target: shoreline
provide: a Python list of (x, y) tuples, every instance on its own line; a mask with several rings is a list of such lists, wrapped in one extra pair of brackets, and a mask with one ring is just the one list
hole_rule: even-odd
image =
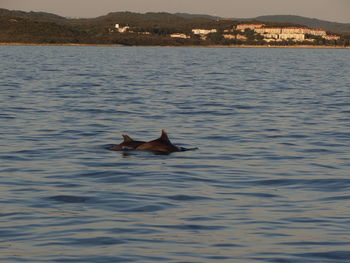
[(64, 43), (58, 43), (54, 44), (46, 43), (0, 43), (0, 46), (65, 46), (88, 47), (178, 47), (183, 48), (181, 47), (202, 48), (288, 48), (293, 49), (291, 48), (310, 49), (350, 49), (350, 46), (345, 47), (343, 46), (310, 45), (287, 45), (289, 46), (284, 45), (280, 46), (270, 45), (188, 45), (190, 46), (182, 45), (184, 46), (168, 45), (163, 46), (161, 45), (138, 45), (132, 46), (117, 44), (86, 44)]

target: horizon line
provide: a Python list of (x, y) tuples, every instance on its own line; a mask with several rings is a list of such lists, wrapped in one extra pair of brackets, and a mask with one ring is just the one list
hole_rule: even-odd
[(260, 15), (253, 17), (225, 17), (221, 16), (202, 13), (196, 13), (180, 12), (158, 11), (152, 11), (142, 12), (125, 10), (121, 11), (111, 11), (101, 15), (95, 16), (74, 17), (61, 15), (61, 14), (45, 11), (31, 10), (29, 11), (16, 9), (12, 9), (0, 8), (0, 10), (2, 9), (12, 11), (16, 11), (28, 13), (32, 12), (35, 13), (44, 13), (51, 14), (62, 17), (68, 19), (91, 19), (100, 17), (105, 16), (112, 13), (126, 13), (126, 12), (138, 14), (159, 13), (165, 13), (174, 15), (181, 14), (191, 15), (198, 16), (207, 16), (215, 18), (223, 19), (242, 20), (254, 20), (261, 17), (272, 16), (292, 16), (310, 19), (313, 19), (327, 22), (343, 24), (350, 24), (350, 20), (349, 22), (341, 22), (323, 19), (315, 17), (310, 17), (301, 15), (293, 14), (266, 14)]

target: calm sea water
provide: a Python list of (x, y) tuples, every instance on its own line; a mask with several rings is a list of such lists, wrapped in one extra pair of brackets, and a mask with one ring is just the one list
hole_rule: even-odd
[[(350, 50), (204, 48), (138, 47), (15, 47), (1, 46), (0, 54), (0, 262), (250, 262), (350, 262)], [(115, 152), (106, 150), (107, 146), (121, 142), (123, 132), (138, 140), (151, 140), (157, 138), (164, 127), (173, 143), (185, 147), (199, 147), (196, 151), (159, 155), (146, 152)]]

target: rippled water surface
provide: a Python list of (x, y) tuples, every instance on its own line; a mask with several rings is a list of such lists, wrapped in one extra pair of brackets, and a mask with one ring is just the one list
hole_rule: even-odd
[[(350, 50), (204, 48), (136, 47), (2, 47), (0, 54), (0, 261), (5, 262), (301, 262), (350, 262)], [(196, 151), (180, 152), (167, 155), (157, 155), (147, 152), (120, 152), (105, 150), (109, 146), (120, 142), (124, 133), (141, 140), (156, 139), (164, 127), (173, 143), (185, 147), (199, 147)]]

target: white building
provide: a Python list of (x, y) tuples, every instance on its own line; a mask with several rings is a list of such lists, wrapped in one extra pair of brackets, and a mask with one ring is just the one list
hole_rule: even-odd
[(327, 35), (326, 31), (321, 29), (309, 29), (308, 35), (309, 34), (317, 36), (323, 36)]
[(182, 33), (174, 33), (170, 35), (170, 37), (175, 38), (180, 38), (187, 39), (191, 37), (187, 35)]
[(277, 41), (279, 38), (279, 34), (266, 34), (268, 33), (264, 34), (263, 33), (264, 39), (266, 42)]
[(229, 34), (225, 34), (222, 36), (226, 39), (230, 39), (243, 40), (247, 40), (247, 37), (243, 35), (238, 34), (236, 35)]
[(225, 28), (224, 33), (233, 33), (235, 29), (226, 29)]
[(192, 33), (196, 35), (199, 35), (202, 40), (206, 40), (207, 39), (207, 35), (211, 33), (215, 33), (218, 31), (215, 29), (192, 29)]
[(117, 29), (119, 33), (124, 33), (128, 31), (129, 31), (130, 27), (128, 26), (122, 27), (118, 24), (115, 24), (115, 28)]
[(305, 40), (305, 34), (292, 33), (286, 34), (288, 33), (282, 34), (284, 33), (280, 34), (279, 35), (279, 39), (282, 40), (290, 40), (294, 41), (301, 42)]
[(334, 35), (326, 35), (322, 36), (324, 39), (329, 40), (339, 40), (340, 38), (340, 36)]
[(207, 35), (211, 33), (215, 33), (218, 31), (215, 29), (192, 29), (192, 33), (196, 35)]
[(268, 34), (281, 34), (282, 32), (282, 28), (278, 27), (264, 27), (262, 28), (258, 28), (254, 29), (255, 32), (261, 34), (261, 35)]
[(236, 26), (236, 30), (238, 30), (242, 32), (246, 29), (250, 29), (252, 30), (263, 27), (266, 24), (240, 24)]
[(287, 28), (282, 28), (282, 33), (285, 34), (305, 34), (307, 33), (309, 29), (305, 27), (285, 27)]
[(247, 40), (247, 37), (243, 35), (238, 34), (237, 36), (236, 34), (236, 39), (239, 40), (243, 40), (243, 41)]
[(222, 36), (226, 39), (236, 39), (236, 35), (229, 34), (225, 34)]

